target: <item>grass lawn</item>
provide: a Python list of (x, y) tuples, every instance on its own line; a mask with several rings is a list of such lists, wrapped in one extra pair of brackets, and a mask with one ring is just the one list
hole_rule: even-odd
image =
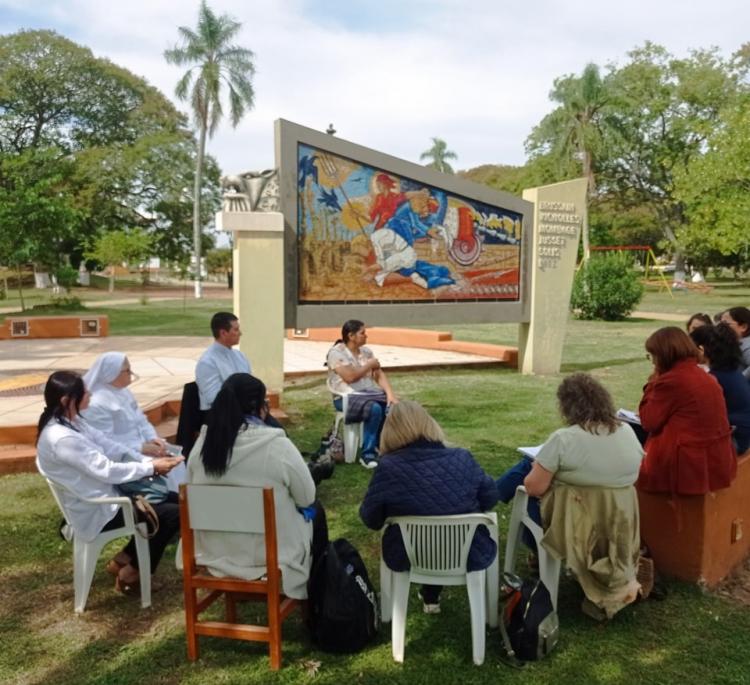
[[(472, 666), (468, 605), (463, 588), (447, 588), (440, 616), (423, 615), (414, 591), (409, 609), (405, 663), (397, 666), (391, 659), (389, 630), (382, 630), (377, 642), (357, 655), (335, 656), (313, 650), (300, 621), (295, 617), (285, 623), (284, 668), (276, 675), (268, 671), (267, 651), (261, 645), (202, 638), (202, 657), (195, 665), (186, 662), (180, 577), (173, 567), (174, 550), (170, 548), (155, 577), (154, 606), (140, 611), (138, 602), (115, 594), (100, 562), (86, 611), (80, 618), (73, 613), (71, 548), (55, 534), (59, 516), (41, 477), (27, 474), (0, 478), (0, 548), (3, 552), (0, 570), (0, 640), (0, 682), (73, 684), (200, 683), (455, 683), (658, 683), (750, 683), (750, 608), (692, 586), (672, 582), (666, 602), (649, 601), (623, 610), (608, 626), (597, 625), (579, 613), (581, 594), (574, 582), (563, 577), (560, 590), (561, 642), (552, 657), (517, 672), (500, 663), (500, 635), (489, 633), (485, 665)], [(391, 374), (399, 394), (421, 401), (444, 427), (449, 441), (469, 448), (489, 474), (497, 475), (517, 459), (516, 446), (541, 441), (558, 426), (554, 395), (560, 377), (527, 377), (508, 370), (439, 370)], [(659, 322), (631, 321), (621, 323), (571, 322), (566, 338), (562, 371), (589, 370), (608, 385), (618, 406), (634, 407), (649, 369), (642, 342)], [(320, 486), (319, 496), (327, 510), (331, 536), (349, 538), (360, 551), (377, 586), (378, 536), (361, 525), (356, 513), (371, 474), (353, 464), (338, 468), (333, 478)], [(321, 380), (308, 380), (288, 388), (283, 399), (291, 420), (290, 435), (302, 450), (312, 450), (333, 419), (329, 396)], [(516, 326), (452, 327), (458, 338), (515, 342)], [(142, 309), (159, 313), (151, 321), (152, 332), (159, 332), (169, 307), (148, 305)], [(317, 677), (305, 672), (305, 660), (321, 661)], [(503, 540), (510, 508), (499, 505)], [(113, 328), (125, 320), (113, 319)], [(249, 617), (258, 611), (247, 607)]]
[[(74, 289), (72, 294), (82, 300), (85, 307), (79, 312), (106, 314), (110, 320), (110, 335), (202, 335), (207, 332), (207, 321), (215, 311), (231, 309), (232, 302), (224, 288), (212, 287), (205, 290), (206, 299), (195, 301), (190, 289), (150, 287), (144, 291), (138, 288), (124, 289), (111, 294), (98, 288)], [(715, 288), (709, 293), (694, 291), (675, 291), (672, 298), (668, 292), (650, 286), (636, 309), (646, 312), (660, 312), (681, 315), (686, 321), (691, 314), (698, 312), (715, 313), (734, 306), (750, 306), (750, 289), (740, 282), (717, 282)], [(516, 345), (517, 341), (517, 325), (479, 325), (425, 326), (452, 331), (455, 339)], [(76, 314), (75, 310), (50, 308), (50, 291), (29, 289), (24, 291), (27, 309), (36, 305), (47, 305), (43, 311), (27, 311), (28, 315)], [(8, 299), (0, 301), (1, 309), (18, 308), (13, 314), (0, 314), (0, 322), (7, 316), (20, 314), (20, 303), (17, 293), (11, 290), (8, 294)], [(593, 340), (583, 348), (577, 350), (577, 356), (585, 360), (577, 363), (586, 364), (601, 361), (601, 355), (591, 358), (585, 355), (603, 341)], [(139, 301), (132, 304), (107, 306), (110, 300), (119, 300), (127, 298)], [(171, 301), (154, 302), (147, 300), (165, 294), (178, 297)], [(139, 300), (145, 293), (146, 301), (142, 305)]]

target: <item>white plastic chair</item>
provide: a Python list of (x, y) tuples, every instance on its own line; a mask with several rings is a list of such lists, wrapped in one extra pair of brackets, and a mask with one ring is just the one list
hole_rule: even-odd
[(528, 513), (528, 506), (529, 496), (524, 486), (522, 485), (517, 488), (513, 503), (506, 545), (504, 565), (504, 571), (514, 573), (518, 551), (524, 526), (531, 532), (536, 543), (540, 578), (549, 592), (554, 609), (557, 609), (558, 590), (561, 565), (561, 561), (547, 552), (541, 542), (544, 532), (540, 525), (531, 519)]
[(338, 435), (340, 426), (343, 426), (343, 436), (345, 463), (352, 463), (356, 462), (357, 452), (363, 441), (363, 422), (348, 424), (345, 421), (348, 402), (348, 394), (341, 394), (333, 390), (328, 380), (327, 387), (334, 397), (341, 397), (342, 401), (342, 411), (335, 411), (334, 435)]
[[(85, 608), (98, 558), (104, 546), (116, 538), (127, 536), (134, 536), (140, 573), (141, 605), (144, 609), (151, 606), (151, 594), (150, 553), (146, 536), (147, 528), (145, 523), (135, 524), (132, 501), (127, 497), (83, 498), (65, 486), (45, 477), (53, 496), (66, 522), (67, 533), (72, 534), (73, 546), (74, 581), (74, 611), (81, 614)], [(78, 538), (63, 505), (62, 492), (81, 501), (92, 504), (116, 504), (121, 507), (125, 524), (119, 528), (102, 532), (92, 542), (84, 542)], [(65, 539), (70, 539), (68, 534)]]
[(488, 526), (491, 538), (498, 544), (497, 515), (493, 512), (429, 517), (415, 516), (387, 518), (383, 533), (390, 524), (399, 526), (411, 569), (405, 572), (393, 572), (380, 557), (381, 612), (383, 622), (392, 621), (392, 654), (396, 662), (403, 662), (409, 587), (411, 583), (439, 585), (466, 585), (470, 605), (473, 661), (477, 665), (483, 664), (485, 653), (485, 622), (492, 627), (498, 626), (499, 564), (497, 555), (487, 570), (467, 572), (466, 564), (476, 528), (480, 525)]

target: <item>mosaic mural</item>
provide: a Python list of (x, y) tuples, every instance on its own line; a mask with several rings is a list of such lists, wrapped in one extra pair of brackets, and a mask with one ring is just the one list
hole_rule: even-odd
[(518, 213), (465, 198), (331, 153), (299, 142), (297, 149), (298, 303), (332, 303), (515, 301), (519, 300), (519, 270), (522, 218)]

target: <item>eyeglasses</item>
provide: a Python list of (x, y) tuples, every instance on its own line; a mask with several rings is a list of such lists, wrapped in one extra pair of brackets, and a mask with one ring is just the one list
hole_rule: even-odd
[(651, 354), (647, 352), (645, 356), (648, 361), (653, 361), (652, 355)]

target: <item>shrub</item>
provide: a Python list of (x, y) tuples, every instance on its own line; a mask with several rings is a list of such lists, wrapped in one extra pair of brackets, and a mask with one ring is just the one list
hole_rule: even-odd
[(77, 283), (78, 275), (78, 271), (69, 265), (62, 265), (55, 272), (55, 276), (60, 287), (64, 288), (67, 293), (70, 293), (72, 289)]
[(44, 312), (73, 311), (79, 311), (85, 309), (85, 306), (79, 298), (75, 296), (65, 296), (61, 297), (53, 297), (49, 303), (45, 304), (37, 304), (32, 307), (33, 312)]
[(594, 257), (579, 269), (575, 277), (571, 299), (571, 306), (579, 318), (586, 319), (620, 320), (628, 316), (642, 298), (644, 288), (632, 266), (631, 261), (624, 255), (615, 254)]

